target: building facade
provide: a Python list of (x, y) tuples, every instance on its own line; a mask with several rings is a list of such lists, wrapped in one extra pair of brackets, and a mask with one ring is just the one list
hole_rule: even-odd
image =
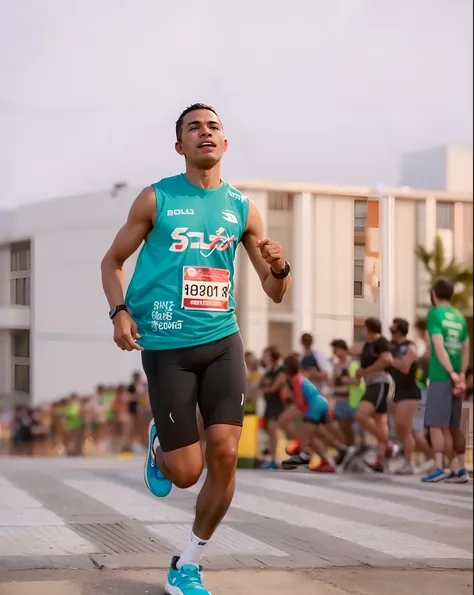
[[(389, 283), (391, 289), (385, 316), (398, 315), (414, 322), (427, 300), (426, 280), (415, 256), (415, 247), (419, 243), (431, 248), (436, 234), (442, 237), (447, 253), (463, 261), (470, 259), (473, 237), (473, 210), (472, 193), (410, 190), (406, 188), (384, 189), (382, 198), (374, 189), (265, 182), (241, 181), (234, 184), (261, 209), (267, 235), (281, 242), (292, 265), (294, 284), (282, 304), (275, 304), (267, 298), (242, 248), (238, 249), (235, 287), (239, 321), (246, 347), (259, 353), (267, 344), (276, 343), (285, 351), (298, 348), (300, 333), (307, 331), (314, 333), (318, 347), (328, 352), (332, 338), (360, 339), (362, 322), (368, 315), (381, 316), (381, 296), (377, 289), (373, 299), (366, 299), (364, 272), (370, 206), (383, 200), (385, 205), (384, 226), (379, 232), (382, 257), (390, 259)], [(26, 395), (36, 404), (72, 393), (88, 394), (99, 383), (126, 382), (133, 371), (140, 368), (139, 353), (125, 353), (115, 347), (100, 277), (100, 261), (126, 216), (137, 190), (124, 188), (118, 192), (66, 198), (36, 204), (0, 214), (0, 394), (5, 401), (12, 395)], [(126, 275), (129, 280), (135, 263), (136, 255), (126, 264)]]

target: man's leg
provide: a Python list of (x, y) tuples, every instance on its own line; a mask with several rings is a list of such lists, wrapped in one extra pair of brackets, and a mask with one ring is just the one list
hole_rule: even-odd
[(246, 374), (242, 341), (239, 334), (235, 334), (210, 347), (211, 352), (208, 358), (213, 362), (200, 374), (198, 400), (206, 434), (206, 448), (207, 476), (197, 500), (195, 520), (192, 533), (187, 546), (176, 565), (178, 569), (188, 566), (199, 566), (207, 544), (229, 508), (235, 488), (235, 475), (238, 459), (238, 445), (240, 438), (245, 408)]
[(207, 429), (207, 450), (206, 454), (207, 468), (207, 476), (196, 503), (196, 515), (193, 527), (193, 533), (203, 540), (208, 541), (226, 514), (233, 497), (235, 486), (235, 475), (238, 459), (238, 445), (241, 433), (241, 426), (214, 425)]
[(413, 474), (413, 465), (412, 458), (415, 448), (415, 440), (413, 434), (413, 421), (418, 405), (418, 400), (409, 398), (398, 401), (395, 406), (394, 416), (396, 432), (404, 450), (405, 464), (397, 473), (406, 475)]
[(430, 437), (435, 459), (436, 469), (428, 475), (422, 478), (422, 482), (436, 482), (444, 480), (447, 476), (444, 467), (444, 455), (451, 456), (452, 448), (452, 438), (449, 429), (451, 414), (452, 392), (452, 384), (449, 379), (448, 381), (438, 381), (430, 382), (428, 389), (425, 417), (425, 425), (430, 428)]
[(203, 458), (200, 444), (196, 412), (198, 389), (197, 375), (192, 371), (194, 359), (199, 357), (199, 347), (194, 352), (189, 350), (144, 351), (142, 355), (143, 366), (148, 380), (150, 403), (154, 419), (150, 424), (148, 453), (145, 466), (145, 481), (147, 486), (155, 496), (163, 497), (168, 495), (173, 484), (180, 488), (190, 487), (198, 481), (203, 469)]
[(466, 439), (464, 434), (460, 427), (462, 415), (462, 399), (453, 396), (452, 409), (450, 423), (450, 434), (452, 439), (453, 449), (453, 458), (451, 464), (451, 473), (446, 481), (450, 483), (467, 483), (469, 480), (469, 475), (465, 463)]

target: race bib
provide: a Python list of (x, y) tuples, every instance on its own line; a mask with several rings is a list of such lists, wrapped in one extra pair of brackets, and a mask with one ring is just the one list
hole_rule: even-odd
[(229, 305), (230, 271), (223, 269), (218, 269), (207, 267), (200, 267), (184, 266), (183, 271), (182, 296), (182, 308), (189, 310), (224, 311), (228, 311)]

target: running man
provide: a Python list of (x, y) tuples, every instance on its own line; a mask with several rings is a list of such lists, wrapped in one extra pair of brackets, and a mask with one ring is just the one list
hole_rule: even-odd
[(361, 367), (356, 371), (356, 376), (365, 380), (366, 388), (363, 396), (358, 406), (355, 417), (357, 422), (378, 441), (377, 457), (374, 465), (368, 465), (376, 472), (384, 472), (384, 462), (389, 444), (389, 431), (387, 418), (388, 404), (392, 381), (387, 369), (392, 365), (393, 359), (388, 341), (382, 334), (382, 326), (380, 320), (375, 318), (367, 318), (364, 323), (368, 340), (363, 347), (361, 357)]
[[(432, 446), (435, 454), (436, 470), (422, 478), (422, 482), (438, 482), (444, 480), (454, 483), (468, 483), (468, 473), (465, 467), (465, 451), (466, 447), (465, 436), (460, 428), (463, 398), (466, 390), (465, 374), (469, 365), (470, 348), (467, 324), (463, 315), (450, 304), (454, 291), (454, 284), (446, 278), (438, 278), (433, 285), (431, 293), (431, 300), (433, 307), (428, 313), (426, 321), (430, 342), (429, 382), (425, 415), (425, 425), (429, 427)], [(445, 472), (443, 462), (445, 454), (452, 462), (450, 475)]]
[(409, 324), (407, 320), (395, 317), (390, 328), (392, 337), (391, 348), (393, 362), (389, 370), (395, 384), (395, 392), (393, 401), (395, 428), (403, 448), (405, 460), (403, 465), (396, 473), (403, 475), (410, 475), (414, 473), (412, 459), (415, 448), (415, 439), (413, 433), (413, 424), (419, 401), (421, 400), (421, 391), (417, 383), (418, 360), (418, 353), (415, 344), (407, 338), (409, 331)]
[[(203, 104), (196, 104), (183, 111), (176, 124), (176, 152), (185, 158), (186, 173), (162, 180), (143, 190), (132, 205), (128, 218), (102, 261), (103, 287), (109, 303), (115, 342), (124, 351), (140, 350), (148, 382), (150, 402), (154, 419), (150, 424), (148, 452), (145, 471), (146, 485), (155, 496), (166, 497), (174, 485), (185, 489), (197, 483), (203, 471), (203, 455), (200, 445), (196, 411), (197, 404), (203, 418), (206, 440), (207, 476), (197, 500), (195, 521), (187, 546), (182, 554), (172, 559), (165, 589), (169, 595), (207, 595), (202, 583), (201, 561), (209, 541), (228, 510), (234, 493), (238, 449), (245, 404), (246, 376), (243, 346), (235, 316), (234, 285), (234, 260), (238, 243), (242, 242), (268, 296), (276, 303), (281, 302), (291, 283), (290, 268), (278, 243), (265, 237), (261, 214), (253, 203), (221, 178), (221, 160), (228, 147), (221, 120), (214, 109)], [(125, 298), (123, 264), (143, 243), (134, 273)]]
[[(279, 422), (281, 429), (287, 433), (291, 432), (292, 425), (297, 421), (303, 420), (298, 430), (298, 436), (301, 449), (305, 453), (315, 453), (321, 458), (320, 466), (310, 469), (317, 472), (334, 473), (338, 465), (345, 465), (354, 454), (356, 448), (348, 448), (333, 436), (326, 426), (329, 422), (329, 407), (328, 400), (322, 396), (314, 384), (302, 374), (300, 369), (299, 354), (295, 353), (285, 357), (283, 368), (288, 380), (288, 385), (291, 395), (292, 403), (282, 415)], [(289, 469), (295, 468), (300, 465), (309, 463), (309, 460), (302, 459), (301, 454), (297, 454), (284, 462), (284, 468)], [(337, 457), (334, 461), (327, 451), (327, 446), (333, 446), (337, 451)]]

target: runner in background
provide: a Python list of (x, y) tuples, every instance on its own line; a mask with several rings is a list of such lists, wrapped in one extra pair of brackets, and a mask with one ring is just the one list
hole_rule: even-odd
[[(355, 410), (349, 402), (349, 387), (348, 382), (350, 374), (349, 370), (352, 360), (349, 348), (346, 342), (341, 339), (336, 339), (332, 341), (331, 346), (335, 359), (332, 376), (333, 396), (335, 400), (335, 418), (340, 430), (341, 435), (340, 437), (347, 446), (352, 446), (355, 442), (353, 427), (354, 423)], [(360, 385), (360, 379), (356, 380)]]
[[(462, 314), (450, 304), (454, 291), (454, 284), (446, 278), (439, 278), (434, 283), (431, 292), (432, 309), (428, 312), (426, 323), (430, 341), (429, 382), (425, 418), (425, 423), (430, 429), (431, 442), (435, 454), (436, 468), (433, 472), (422, 478), (422, 482), (437, 482), (445, 480), (454, 483), (466, 483), (469, 477), (465, 465), (466, 439), (460, 427), (461, 423), (462, 405), (466, 389), (465, 375), (470, 362), (470, 345), (466, 320)], [(450, 474), (444, 470), (444, 455), (452, 461)]]
[(366, 388), (356, 412), (356, 419), (363, 428), (376, 439), (378, 444), (376, 460), (374, 464), (365, 461), (375, 472), (384, 472), (384, 461), (387, 454), (392, 454), (392, 449), (389, 443), (389, 432), (387, 416), (388, 410), (388, 402), (392, 387), (392, 381), (387, 369), (392, 365), (393, 359), (388, 341), (382, 334), (382, 325), (379, 319), (373, 318), (367, 318), (364, 323), (368, 341), (364, 344), (361, 356), (361, 367), (356, 371), (356, 376), (365, 380)]
[[(285, 462), (284, 468), (289, 469), (295, 468), (304, 462), (302, 455), (318, 454), (321, 462), (315, 467), (309, 467), (312, 471), (322, 473), (335, 473), (338, 465), (345, 466), (356, 451), (354, 447), (349, 448), (335, 437), (328, 427), (330, 421), (328, 400), (321, 395), (315, 385), (307, 378), (301, 372), (298, 354), (291, 354), (285, 358), (283, 367), (287, 380), (287, 385), (291, 394), (291, 403), (279, 420), (279, 426), (286, 434), (290, 433), (293, 425), (296, 421), (301, 421), (297, 433), (302, 453), (292, 457)], [(335, 448), (337, 452), (336, 460), (328, 454), (328, 446)]]
[(276, 456), (278, 444), (278, 421), (284, 409), (281, 393), (286, 381), (286, 377), (281, 364), (281, 354), (278, 348), (274, 346), (270, 346), (264, 351), (262, 360), (265, 370), (260, 383), (260, 387), (265, 401), (265, 415), (266, 429), (269, 435), (270, 462), (261, 464), (260, 469), (277, 469)]
[(330, 395), (330, 390), (329, 383), (331, 379), (332, 368), (329, 360), (322, 351), (314, 347), (314, 342), (313, 335), (309, 333), (304, 333), (301, 337), (302, 352), (301, 363), (301, 371), (318, 389), (321, 394), (326, 397)]
[(261, 394), (260, 384), (262, 377), (262, 373), (260, 369), (259, 362), (257, 358), (253, 352), (247, 351), (245, 354), (245, 360), (247, 371), (247, 389), (245, 414), (256, 414), (256, 403)]

